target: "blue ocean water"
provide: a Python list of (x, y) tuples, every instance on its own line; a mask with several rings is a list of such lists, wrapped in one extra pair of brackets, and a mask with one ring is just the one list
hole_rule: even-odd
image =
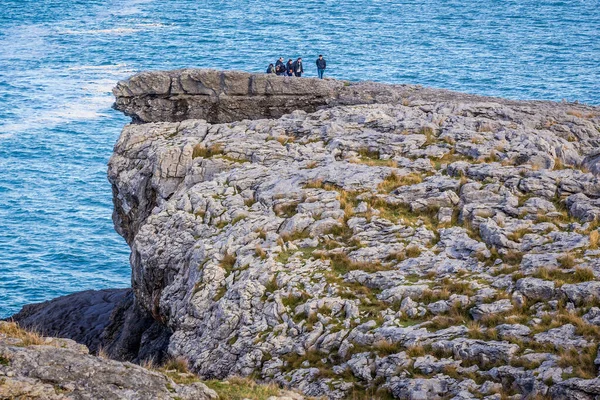
[(0, 316), (8, 316), (26, 304), (89, 288), (122, 287), (129, 285), (128, 247), (114, 231), (111, 219), (111, 190), (106, 178), (106, 165), (114, 143), (127, 119), (110, 108), (112, 101), (110, 90), (116, 81), (141, 70), (189, 67), (207, 67), (261, 72), (280, 55), (289, 58), (304, 57), (308, 76), (315, 76), (314, 59), (322, 52), (329, 62), (326, 75), (353, 80), (366, 79), (397, 83), (415, 83), (475, 93), (521, 99), (575, 100), (600, 105), (600, 4), (598, 0), (543, 1), (537, 0), (426, 1), (352, 0), (343, 2), (328, 0), (287, 2), (171, 0), (2, 0), (0, 4)]

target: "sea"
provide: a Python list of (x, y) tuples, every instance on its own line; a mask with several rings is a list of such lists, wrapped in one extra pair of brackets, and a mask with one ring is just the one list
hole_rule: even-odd
[(215, 1), (185, 0), (0, 0), (0, 317), (8, 317), (24, 305), (83, 290), (130, 286), (129, 247), (113, 229), (111, 188), (106, 178), (107, 162), (127, 117), (111, 109), (113, 98), (110, 89), (119, 81), (140, 71), (195, 67), (262, 72), (278, 58), (304, 58), (306, 77), (316, 76), (315, 58), (322, 53), (328, 62), (326, 76), (344, 79), (419, 84), (465, 92), (517, 99), (542, 99), (600, 104), (600, 2), (596, 0), (547, 1), (543, 0), (423, 0), (407, 1), (373, 0)]

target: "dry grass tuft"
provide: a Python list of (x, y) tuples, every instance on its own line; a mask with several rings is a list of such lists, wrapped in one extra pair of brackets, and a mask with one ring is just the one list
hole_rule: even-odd
[(101, 346), (100, 346), (97, 351), (97, 354), (96, 354), (99, 358), (108, 359), (110, 358), (108, 354), (105, 349)]
[(375, 349), (379, 355), (388, 355), (397, 353), (401, 350), (402, 346), (401, 346), (400, 342), (395, 343), (385, 340), (376, 341), (373, 345)]
[(426, 354), (425, 348), (421, 345), (415, 345), (407, 348), (406, 351), (407, 355), (412, 358), (415, 358), (423, 356)]
[(388, 193), (397, 188), (401, 186), (407, 186), (422, 183), (423, 179), (421, 175), (416, 173), (411, 173), (407, 175), (400, 176), (393, 172), (385, 178), (378, 186), (378, 190), (385, 193)]
[(188, 373), (189, 371), (189, 366), (187, 360), (181, 357), (177, 357), (175, 358), (171, 358), (164, 363), (162, 367), (163, 370), (168, 371), (175, 371), (181, 373)]
[(214, 144), (207, 147), (201, 143), (195, 145), (193, 149), (192, 158), (199, 158), (197, 157), (209, 158), (215, 155), (219, 154), (223, 154), (223, 150), (221, 144)]
[(226, 253), (220, 263), (220, 266), (227, 271), (231, 271), (233, 268), (237, 260), (237, 258), (235, 254), (231, 254), (227, 254)]
[(0, 322), (0, 333), (9, 337), (21, 340), (21, 345), (24, 346), (36, 345), (40, 345), (44, 344), (44, 340), (42, 336), (38, 333), (34, 331), (30, 330), (26, 330), (19, 327), (17, 323), (11, 322)]
[(573, 376), (585, 379), (591, 379), (597, 377), (597, 368), (594, 363), (597, 353), (597, 346), (592, 345), (586, 348), (580, 348), (576, 349), (574, 348), (561, 350), (559, 353), (560, 358), (558, 364), (562, 367), (573, 367)]
[(274, 384), (258, 384), (254, 381), (248, 378), (232, 377), (225, 381), (211, 380), (204, 382), (208, 387), (216, 391), (220, 399), (237, 400), (247, 399), (260, 400), (265, 400), (272, 396), (277, 396), (280, 392), (279, 387)]
[(255, 252), (256, 256), (264, 260), (265, 259), (267, 258), (267, 254), (263, 248), (258, 245), (257, 245), (255, 249)]
[(576, 261), (575, 257), (571, 254), (567, 253), (562, 256), (557, 259), (557, 260), (562, 268), (571, 268), (575, 266)]
[(295, 139), (294, 137), (290, 137), (281, 135), (282, 136), (278, 136), (276, 139), (281, 145), (285, 145), (288, 143), (293, 143)]
[(590, 232), (589, 237), (589, 245), (590, 249), (597, 249), (600, 239), (600, 232), (597, 230), (593, 230), (595, 231)]

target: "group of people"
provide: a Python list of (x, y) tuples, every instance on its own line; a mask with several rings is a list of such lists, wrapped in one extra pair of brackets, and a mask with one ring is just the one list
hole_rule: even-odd
[[(301, 77), (304, 72), (302, 60), (300, 56), (295, 62), (291, 58), (285, 63), (283, 57), (280, 57), (275, 64), (269, 64), (266, 73), (271, 73), (275, 74), (279, 76), (292, 76)], [(323, 78), (326, 67), (326, 61), (321, 54), (316, 61), (318, 76), (321, 80)]]

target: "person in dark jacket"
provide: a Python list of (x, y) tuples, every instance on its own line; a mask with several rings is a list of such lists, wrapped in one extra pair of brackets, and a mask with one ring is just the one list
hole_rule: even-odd
[(316, 61), (316, 63), (318, 71), (318, 77), (323, 80), (323, 76), (326, 68), (326, 61), (321, 54)]
[(293, 59), (289, 59), (286, 65), (286, 70), (287, 76), (293, 76), (293, 72), (294, 70), (293, 66), (294, 64), (292, 60)]
[(266, 73), (271, 74), (269, 73), (274, 73), (276, 72), (275, 69), (274, 65), (271, 62), (268, 67)]
[(304, 72), (302, 62), (302, 58), (298, 58), (293, 64), (293, 71), (295, 76), (297, 77), (301, 77), (302, 73)]
[(285, 65), (283, 57), (280, 57), (277, 61), (275, 65), (276, 74), (280, 76), (282, 76), (286, 74), (286, 65)]

